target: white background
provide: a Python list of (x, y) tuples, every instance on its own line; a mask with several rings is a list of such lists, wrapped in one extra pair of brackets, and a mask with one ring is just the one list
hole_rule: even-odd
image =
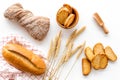
[[(62, 40), (62, 44), (61, 53), (63, 52), (64, 44), (67, 38), (74, 29), (78, 29), (85, 25), (87, 27), (84, 33), (78, 37), (76, 41), (75, 42), (75, 46), (76, 46), (86, 40), (86, 46), (88, 46), (92, 47), (98, 42), (100, 42), (104, 44), (104, 46), (110, 45), (118, 57), (117, 61), (115, 62), (114, 63), (109, 61), (109, 63), (106, 69), (102, 70), (96, 70), (92, 69), (91, 73), (87, 76), (82, 76), (81, 60), (84, 56), (84, 52), (81, 56), (79, 60), (74, 67), (68, 79), (69, 80), (117, 80), (120, 78), (119, 73), (120, 75), (120, 62), (119, 58), (120, 54), (120, 27), (120, 7), (119, 0), (1, 0), (0, 5), (0, 39), (2, 39), (2, 37), (7, 36), (11, 34), (17, 34), (23, 36), (26, 40), (30, 42), (34, 45), (38, 47), (44, 54), (45, 55), (47, 55), (47, 53), (49, 46), (51, 40), (60, 29), (62, 29), (63, 33)], [(8, 7), (16, 2), (20, 2), (23, 6), (24, 8), (29, 10), (33, 12), (35, 16), (36, 15), (45, 16), (50, 18), (50, 29), (47, 36), (46, 37), (43, 41), (37, 41), (35, 40), (26, 32), (24, 28), (20, 27), (19, 25), (4, 18), (4, 12)], [(80, 18), (78, 23), (75, 28), (74, 28), (67, 30), (61, 28), (57, 25), (56, 20), (56, 14), (58, 10), (64, 3), (68, 3), (69, 4), (78, 10)], [(106, 27), (108, 28), (110, 33), (108, 35), (104, 34), (104, 33), (100, 27), (96, 24), (93, 18), (93, 13), (96, 13), (94, 12), (98, 12), (102, 18), (105, 23)], [(65, 66), (65, 70), (62, 71), (70, 70), (67, 68), (71, 67), (73, 58), (70, 63), (67, 64), (70, 66)], [(61, 76), (62, 78), (59, 80), (64, 80), (64, 78), (62, 74)], [(64, 71), (63, 74), (65, 74)]]

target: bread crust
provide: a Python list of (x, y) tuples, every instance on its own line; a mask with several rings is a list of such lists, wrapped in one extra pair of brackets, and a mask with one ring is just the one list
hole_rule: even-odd
[(117, 56), (116, 55), (110, 46), (106, 46), (108, 47), (105, 47), (105, 53), (108, 59), (114, 62), (115, 61), (117, 60)]
[(85, 74), (85, 76), (89, 74), (91, 71), (91, 64), (87, 58), (83, 58), (82, 61), (82, 72), (84, 76)]
[(69, 16), (70, 12), (66, 7), (61, 7), (63, 8), (60, 8), (57, 14), (57, 19), (59, 23), (63, 25), (68, 16)]
[(95, 44), (95, 45), (93, 49), (94, 54), (96, 55), (101, 53), (104, 54), (104, 47), (102, 43), (99, 43)]
[(93, 58), (91, 63), (94, 69), (99, 70), (97, 69), (102, 69), (106, 68), (108, 64), (108, 60), (105, 54), (98, 54)]
[(69, 27), (73, 22), (75, 18), (75, 14), (70, 14), (66, 19), (64, 23), (65, 28), (66, 27)]
[(93, 51), (90, 47), (86, 47), (85, 50), (85, 54), (88, 60), (91, 61), (93, 60), (91, 59), (93, 59), (95, 55), (94, 56)]
[(32, 52), (33, 51), (28, 50), (22, 46), (17, 44), (8, 44), (4, 46), (2, 50), (2, 54), (4, 58), (9, 64), (22, 71), (27, 72), (34, 74), (39, 75), (45, 72), (46, 68), (46, 64), (45, 63), (42, 59), (43, 58), (41, 58), (37, 55)]

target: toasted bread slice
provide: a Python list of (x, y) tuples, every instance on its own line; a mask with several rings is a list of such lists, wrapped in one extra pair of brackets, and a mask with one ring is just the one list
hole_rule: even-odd
[(92, 63), (93, 68), (96, 69), (96, 70), (105, 68), (107, 66), (108, 62), (107, 58), (105, 54), (97, 54), (93, 59), (91, 65)]
[(91, 64), (87, 58), (83, 58), (82, 61), (82, 71), (83, 75), (88, 75), (91, 71)]
[(102, 54), (101, 54), (100, 67), (102, 69), (106, 68), (106, 67), (108, 64), (108, 60), (106, 55)]
[(68, 9), (71, 14), (72, 12), (73, 11), (71, 6), (68, 4), (66, 4), (62, 5)]
[(94, 46), (93, 51), (95, 55), (102, 53), (103, 55), (104, 53), (104, 45), (103, 47), (102, 43), (98, 43)]
[(117, 58), (116, 54), (115, 54), (110, 46), (106, 46), (108, 47), (105, 47), (105, 53), (108, 59), (112, 61), (116, 61), (117, 59)]
[(90, 47), (86, 47), (85, 50), (85, 54), (88, 60), (91, 61), (93, 60), (91, 59), (93, 59), (95, 55), (93, 53), (92, 49)]
[(60, 9), (57, 14), (57, 21), (61, 24), (63, 25), (65, 21), (69, 15), (70, 14), (69, 10), (65, 7), (64, 7), (60, 8)]
[(75, 14), (70, 14), (65, 21), (64, 24), (65, 27), (69, 27), (73, 22), (75, 18)]

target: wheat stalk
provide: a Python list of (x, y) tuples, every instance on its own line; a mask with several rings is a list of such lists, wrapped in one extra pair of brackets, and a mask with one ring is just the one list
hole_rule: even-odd
[(74, 35), (73, 40), (79, 36), (86, 28), (86, 26), (84, 26), (78, 30), (77, 31), (75, 34), (75, 37)]
[[(51, 68), (53, 68), (54, 64), (55, 63), (54, 58), (56, 58), (58, 55), (61, 43), (61, 38), (62, 30), (60, 30), (58, 34), (57, 34), (53, 40), (51, 40), (50, 47), (49, 49), (47, 58), (50, 64), (48, 69), (47, 67), (47, 70), (43, 78), (44, 80), (44, 77), (48, 74), (49, 70), (52, 70)], [(50, 71), (50, 72), (51, 72), (52, 71)]]
[[(61, 43), (61, 37), (62, 31), (61, 29), (54, 39), (53, 51), (54, 55), (53, 55), (51, 64), (50, 68), (53, 68), (55, 64), (56, 59), (58, 55)], [(52, 69), (51, 70), (52, 72)]]
[(43, 80), (45, 80), (45, 78), (51, 68), (53, 64), (53, 60), (54, 62), (53, 58), (55, 53), (55, 47), (56, 49), (55, 45), (56, 47), (57, 37), (55, 37), (52, 41), (51, 39), (50, 48), (49, 49), (47, 58), (49, 62), (49, 67), (47, 69), (46, 73), (44, 75)]
[(53, 47), (53, 51), (54, 55), (53, 55), (54, 57), (56, 49), (58, 38), (58, 37), (57, 35), (54, 39)]
[[(76, 32), (75, 30), (72, 34), (71, 36), (70, 34), (70, 38), (69, 36), (66, 46), (66, 51), (67, 51), (65, 55), (65, 59), (64, 57), (63, 62), (61, 62), (59, 68), (56, 69), (56, 75), (57, 73), (57, 72), (62, 64), (64, 64), (64, 62), (67, 62), (72, 56), (72, 55), (76, 54), (74, 53), (76, 52), (81, 48), (82, 48), (83, 45), (79, 45), (73, 52), (72, 49), (73, 44), (72, 46), (73, 42), (77, 36), (85, 30), (85, 27), (84, 27), (82, 28)], [(79, 54), (77, 56), (81, 55), (80, 54), (80, 51)], [(72, 39), (74, 40), (69, 40)], [(54, 74), (55, 74), (55, 73), (54, 72)]]
[(62, 32), (61, 29), (58, 35), (58, 38), (56, 47), (55, 54), (55, 58), (58, 56), (60, 48), (61, 42), (61, 38)]
[(82, 47), (81, 43), (80, 45), (78, 45), (75, 49), (71, 51), (71, 57)]
[(53, 51), (53, 45), (54, 41), (52, 40), (51, 39), (50, 47), (49, 47), (47, 59), (49, 62), (50, 63), (49, 68), (48, 67), (43, 77), (43, 80), (45, 80), (45, 78), (51, 66), (51, 60), (54, 52)]
[(78, 54), (76, 58), (76, 59), (80, 59), (79, 58), (85, 46), (86, 42), (86, 40), (82, 45), (82, 47), (78, 53)]
[(53, 40), (51, 40), (50, 47), (48, 52), (48, 56), (47, 57), (48, 61), (50, 61), (50, 59), (53, 53)]
[[(75, 41), (76, 37), (84, 31), (86, 27), (82, 27), (82, 28), (78, 30), (74, 30), (68, 39), (66, 43), (66, 48), (65, 48), (63, 53), (65, 53), (61, 58), (56, 65), (56, 68), (55, 66), (54, 71), (52, 68), (51, 73), (49, 76), (49, 80), (52, 79), (53, 79), (53, 78), (58, 72), (61, 66), (65, 64), (64, 63), (68, 61), (78, 50), (82, 48), (83, 45), (81, 45), (77, 46), (74, 50), (72, 50), (74, 39)], [(61, 32), (59, 32), (57, 36), (56, 36), (54, 40), (55, 43), (53, 45), (54, 59), (53, 57), (54, 61), (56, 58), (54, 57), (58, 56), (59, 51), (61, 42)], [(80, 51), (79, 53), (76, 58), (78, 58), (80, 55)], [(52, 63), (55, 65), (53, 61)]]
[(69, 37), (66, 43), (66, 47), (67, 47), (75, 35), (77, 30), (78, 29), (74, 30), (70, 36)]
[(70, 58), (73, 45), (73, 42), (70, 42), (67, 50), (66, 49), (66, 53), (65, 62), (67, 62)]
[(56, 36), (54, 39), (53, 48), (53, 56), (52, 54), (53, 58), (52, 56), (51, 66), (53, 67), (55, 62), (54, 59), (55, 58), (58, 56), (59, 51), (61, 43), (61, 37), (62, 31), (60, 29), (60, 31)]
[[(56, 45), (54, 52), (53, 60), (52, 64), (52, 68), (54, 68), (56, 61), (56, 59), (59, 53), (61, 43), (61, 39), (62, 31), (61, 29), (60, 32), (56, 35), (55, 42), (56, 40), (56, 44), (55, 47)], [(52, 70), (52, 69), (51, 68), (51, 70)]]
[(86, 28), (86, 26), (84, 26), (78, 30), (77, 29), (73, 31), (69, 38), (68, 38), (66, 46), (68, 46), (70, 42), (75, 40), (75, 38), (79, 36)]
[(77, 62), (77, 61), (79, 58), (81, 54), (84, 49), (85, 45), (86, 42), (85, 41), (82, 45), (82, 46), (79, 51), (77, 55), (76, 59), (68, 73), (65, 78), (65, 80), (67, 80), (67, 79), (73, 68)]
[(57, 66), (51, 74), (49, 78), (52, 79), (50, 78), (54, 78), (53, 77), (57, 71), (58, 71), (61, 66), (65, 61), (64, 62), (65, 58), (66, 55), (63, 55), (61, 59), (60, 60), (60, 61), (57, 65)]

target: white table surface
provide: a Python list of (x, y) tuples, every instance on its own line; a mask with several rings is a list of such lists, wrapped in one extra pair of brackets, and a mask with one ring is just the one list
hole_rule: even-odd
[[(120, 77), (120, 62), (119, 58), (120, 54), (120, 32), (119, 28), (120, 24), (120, 12), (119, 8), (120, 8), (119, 0), (1, 0), (0, 5), (0, 39), (5, 36), (7, 36), (11, 34), (17, 34), (23, 36), (26, 40), (30, 42), (37, 47), (39, 47), (44, 54), (45, 55), (47, 55), (47, 53), (49, 46), (51, 40), (60, 29), (62, 29), (63, 33), (62, 40), (62, 45), (64, 48), (64, 44), (67, 38), (74, 29), (78, 29), (83, 26), (84, 26), (85, 24), (86, 28), (85, 32), (76, 39), (75, 44), (76, 46), (81, 43), (85, 40), (87, 41), (86, 46), (88, 46), (92, 47), (98, 42), (100, 42), (104, 44), (104, 46), (110, 45), (114, 51), (117, 55), (118, 58), (116, 62), (110, 62), (109, 60), (109, 63), (106, 69), (102, 70), (96, 70), (92, 69), (91, 73), (87, 76), (83, 76), (82, 74), (81, 61), (82, 58), (85, 57), (84, 53), (81, 55), (79, 60), (74, 67), (70, 75), (69, 76), (68, 80), (118, 80)], [(27, 9), (33, 12), (35, 16), (36, 15), (45, 16), (50, 18), (50, 29), (46, 37), (43, 41), (37, 41), (30, 36), (25, 30), (25, 29), (21, 27), (17, 24), (5, 19), (3, 15), (5, 10), (11, 5), (18, 2), (21, 3), (23, 5), (24, 9)], [(67, 30), (64, 29), (59, 27), (56, 22), (56, 14), (58, 10), (64, 3), (68, 3), (69, 4), (78, 10), (80, 18), (78, 23), (75, 28), (74, 28)], [(94, 12), (98, 12), (102, 18), (105, 23), (106, 27), (108, 28), (110, 33), (108, 35), (104, 34), (104, 33), (100, 27), (96, 24), (93, 18), (93, 13), (96, 13)], [(69, 66), (66, 66), (65, 69), (66, 71), (72, 64), (72, 59), (70, 63), (68, 63)], [(59, 80), (64, 80), (64, 77), (60, 76), (63, 77)], [(61, 47), (61, 54), (63, 49)], [(65, 74), (64, 71), (63, 74)]]

